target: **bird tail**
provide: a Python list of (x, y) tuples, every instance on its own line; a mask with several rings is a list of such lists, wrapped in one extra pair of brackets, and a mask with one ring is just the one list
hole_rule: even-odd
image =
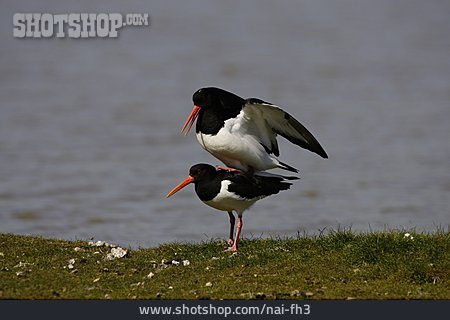
[(280, 161), (278, 165), (277, 166), (278, 168), (290, 171), (296, 173), (300, 172), (295, 168), (287, 164)]
[(259, 171), (261, 172), (256, 172), (255, 175), (262, 177), (266, 177), (281, 178), (285, 180), (299, 180), (300, 178), (301, 177), (293, 176), (288, 176), (276, 174), (271, 173), (267, 172)]
[(280, 191), (290, 189), (290, 187), (293, 183), (290, 182), (290, 180), (296, 180), (300, 178), (292, 176), (286, 176), (264, 172), (259, 172), (254, 174), (254, 178), (259, 182), (257, 184), (260, 189), (262, 194), (266, 196), (279, 193)]
[(291, 182), (286, 182), (283, 178), (279, 177), (259, 177), (260, 183), (260, 187), (264, 195), (266, 196), (279, 193), (280, 191), (289, 189), (292, 184)]

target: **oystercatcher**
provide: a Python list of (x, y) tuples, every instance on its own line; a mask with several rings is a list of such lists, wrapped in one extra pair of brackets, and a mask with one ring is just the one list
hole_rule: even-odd
[[(285, 181), (299, 179), (296, 177), (289, 177), (262, 172), (250, 176), (242, 172), (221, 170), (216, 170), (216, 168), (207, 164), (196, 164), (190, 168), (188, 177), (170, 191), (167, 195), (168, 198), (190, 183), (194, 183), (195, 187), (195, 191), (200, 200), (209, 206), (219, 210), (228, 212), (230, 220), (230, 230), (228, 243), (230, 246), (226, 251), (237, 251), (239, 237), (243, 226), (242, 216), (244, 211), (254, 204), (256, 201), (283, 190), (289, 189), (292, 184)], [(235, 219), (233, 211), (237, 212), (238, 221), (236, 227), (236, 234), (233, 239)]]
[(324, 158), (328, 158), (327, 154), (313, 135), (299, 122), (293, 117), (274, 104), (255, 98), (244, 99), (232, 93), (219, 88), (209, 87), (200, 89), (194, 93), (193, 98), (194, 106), (183, 127), (181, 133), (186, 130), (186, 136), (197, 117), (196, 130), (197, 139), (202, 147), (229, 167), (247, 172), (262, 171), (275, 168), (279, 168), (295, 172), (299, 172), (295, 168), (278, 160), (279, 150), (276, 138), (278, 134), (297, 145), (318, 154)]

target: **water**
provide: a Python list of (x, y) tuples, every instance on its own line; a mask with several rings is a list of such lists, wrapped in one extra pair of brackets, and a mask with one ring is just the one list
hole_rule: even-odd
[[(445, 1), (245, 1), (199, 1), (169, 5), (166, 1), (111, 3), (105, 6), (96, 1), (67, 2), (44, 0), (3, 3), (1, 12), (0, 83), (0, 233), (32, 234), (69, 239), (99, 239), (133, 247), (150, 246), (169, 241), (198, 241), (227, 236), (228, 216), (206, 206), (198, 200), (191, 187), (166, 200), (164, 195), (186, 176), (190, 166), (199, 162), (220, 164), (200, 147), (192, 133), (186, 139), (178, 134), (192, 106), (191, 94), (202, 86), (219, 86), (245, 97), (257, 97), (280, 105), (306, 125), (316, 136), (330, 156), (328, 161), (283, 141), (280, 145), (281, 160), (301, 170), (302, 179), (290, 190), (259, 202), (244, 215), (244, 236), (295, 235), (297, 231), (313, 233), (324, 228), (352, 227), (355, 231), (382, 230), (386, 228), (414, 228), (418, 231), (432, 231), (450, 224), (449, 204), (450, 182), (450, 31), (449, 4)], [(12, 37), (12, 15), (16, 12), (41, 12), (64, 13), (91, 12), (150, 13), (150, 27), (127, 27), (120, 30), (118, 39), (16, 39)]]

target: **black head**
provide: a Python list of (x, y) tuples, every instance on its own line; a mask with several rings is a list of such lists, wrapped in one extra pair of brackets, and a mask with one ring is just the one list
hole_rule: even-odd
[[(223, 124), (218, 122), (238, 115), (245, 103), (245, 100), (234, 94), (219, 88), (211, 87), (206, 88), (202, 88), (196, 91), (193, 96), (194, 107), (191, 112), (182, 128), (181, 133), (182, 133), (186, 130), (185, 134), (186, 136), (198, 116), (201, 120), (203, 116), (209, 118), (209, 123), (205, 124), (214, 127), (212, 128), (205, 128), (206, 131), (217, 132)], [(201, 125), (197, 121), (196, 131), (198, 132)], [(207, 134), (211, 132), (203, 132)]]
[(194, 179), (194, 183), (199, 181), (206, 180), (213, 178), (217, 175), (217, 171), (216, 168), (208, 164), (206, 164), (200, 163), (202, 164), (197, 164), (191, 167), (189, 171), (189, 176), (190, 176)]
[(211, 180), (217, 177), (217, 173), (216, 169), (212, 166), (207, 164), (196, 164), (190, 168), (189, 176), (171, 190), (167, 195), (168, 198), (189, 184), (193, 183), (197, 186), (198, 182)]
[(219, 88), (213, 87), (209, 87), (205, 88), (202, 88), (196, 91), (193, 96), (193, 101), (195, 105), (203, 109), (208, 109), (212, 108), (217, 109), (238, 109), (240, 110), (245, 102), (245, 100), (238, 96), (232, 93)]

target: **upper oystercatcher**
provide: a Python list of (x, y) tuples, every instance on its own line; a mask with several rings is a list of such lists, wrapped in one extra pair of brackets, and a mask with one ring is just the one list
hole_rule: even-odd
[[(250, 176), (242, 172), (219, 170), (208, 164), (196, 164), (190, 168), (188, 177), (170, 191), (166, 196), (169, 197), (190, 183), (194, 183), (195, 187), (195, 191), (199, 198), (206, 204), (216, 209), (228, 212), (230, 220), (230, 231), (228, 243), (232, 246), (228, 250), (233, 251), (237, 250), (239, 236), (243, 225), (242, 218), (243, 212), (257, 201), (270, 195), (276, 194), (280, 191), (289, 189), (292, 184), (285, 180), (290, 180), (299, 179), (296, 177), (288, 177), (267, 173), (256, 173)], [(238, 220), (236, 228), (236, 235), (233, 241), (235, 218), (232, 211), (236, 212), (238, 216)]]
[(186, 136), (198, 116), (196, 128), (197, 139), (204, 149), (230, 167), (248, 172), (261, 171), (277, 168), (298, 172), (298, 170), (278, 160), (274, 156), (280, 156), (276, 137), (278, 133), (291, 142), (318, 154), (324, 158), (328, 158), (327, 154), (313, 135), (299, 122), (292, 116), (275, 105), (256, 98), (244, 99), (232, 93), (219, 88), (209, 87), (200, 89), (194, 93), (193, 98), (194, 106), (181, 131), (182, 133), (186, 129)]

